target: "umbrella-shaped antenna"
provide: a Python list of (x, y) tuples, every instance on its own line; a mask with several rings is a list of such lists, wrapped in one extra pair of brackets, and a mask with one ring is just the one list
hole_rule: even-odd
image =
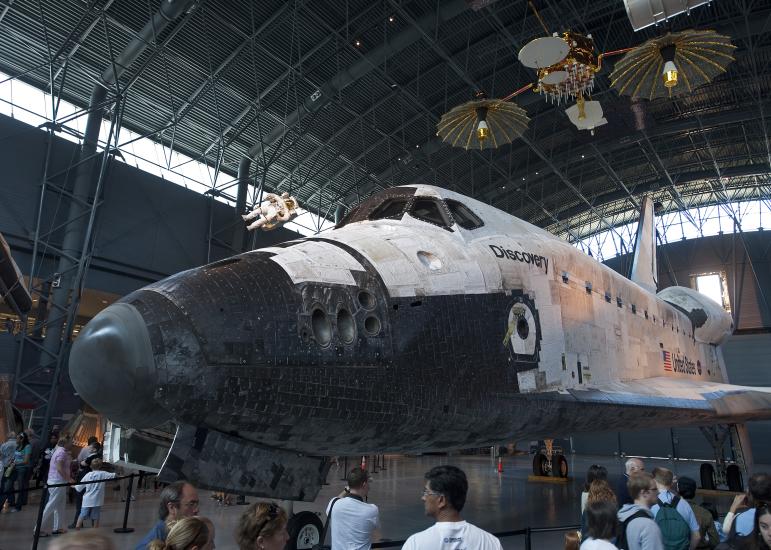
[(508, 143), (521, 136), (527, 128), (529, 119), (525, 111), (515, 104), (502, 99), (490, 99), (482, 92), (477, 92), (473, 100), (455, 107), (443, 115), (437, 126), (437, 135), (445, 142), (453, 146), (467, 149), (492, 149)]
[(610, 76), (612, 86), (622, 95), (627, 95), (636, 98), (653, 99), (692, 92), (695, 88), (710, 82), (721, 73), (725, 72), (727, 65), (735, 59), (732, 54), (735, 47), (728, 37), (712, 31), (687, 30), (679, 33), (672, 33), (650, 40), (628, 52), (616, 65)]

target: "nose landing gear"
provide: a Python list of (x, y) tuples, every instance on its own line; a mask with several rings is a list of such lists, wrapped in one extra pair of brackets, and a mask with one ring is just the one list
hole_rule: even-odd
[(567, 478), (569, 472), (568, 463), (563, 451), (562, 447), (554, 446), (552, 439), (545, 439), (543, 447), (536, 451), (533, 461), (533, 475), (539, 477), (548, 477)]

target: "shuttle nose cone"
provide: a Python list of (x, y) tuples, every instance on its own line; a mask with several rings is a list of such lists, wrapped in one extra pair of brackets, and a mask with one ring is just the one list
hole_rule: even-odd
[(169, 419), (169, 414), (154, 401), (157, 374), (149, 334), (143, 318), (133, 305), (125, 303), (116, 303), (103, 310), (86, 325), (73, 345), (70, 355), (69, 366), (71, 380), (79, 395), (89, 404), (112, 421), (124, 426), (139, 428), (146, 428), (156, 426)]

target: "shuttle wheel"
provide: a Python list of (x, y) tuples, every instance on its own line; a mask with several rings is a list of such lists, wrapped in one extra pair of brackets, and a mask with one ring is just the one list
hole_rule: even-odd
[(297, 513), (291, 517), (288, 522), (287, 528), (289, 535), (289, 540), (286, 547), (287, 550), (297, 550), (310, 549), (315, 545), (321, 544), (321, 535), (323, 531), (323, 525), (321, 520), (315, 513), (307, 511)]
[(728, 487), (729, 491), (738, 492), (743, 492), (743, 484), (741, 470), (739, 466), (735, 464), (727, 465), (726, 472), (726, 480)]
[(715, 471), (713, 465), (708, 463), (703, 463), (700, 468), (700, 476), (701, 486), (703, 489), (712, 490), (716, 489), (715, 478)]
[(548, 476), (549, 474), (547, 464), (547, 457), (539, 452), (535, 454), (533, 462), (533, 471), (534, 475), (539, 476)]
[(568, 465), (567, 458), (563, 455), (557, 455), (557, 468), (554, 473), (555, 477), (566, 478), (568, 477), (569, 470)]

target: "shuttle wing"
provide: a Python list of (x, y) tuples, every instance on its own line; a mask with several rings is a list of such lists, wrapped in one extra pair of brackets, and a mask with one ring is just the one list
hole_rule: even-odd
[(727, 423), (743, 422), (749, 420), (771, 419), (771, 389), (762, 387), (752, 387), (660, 377), (630, 381), (616, 382), (580, 389), (571, 389), (561, 394), (562, 398), (589, 404), (605, 404), (619, 406), (672, 409), (705, 413), (714, 420)]

